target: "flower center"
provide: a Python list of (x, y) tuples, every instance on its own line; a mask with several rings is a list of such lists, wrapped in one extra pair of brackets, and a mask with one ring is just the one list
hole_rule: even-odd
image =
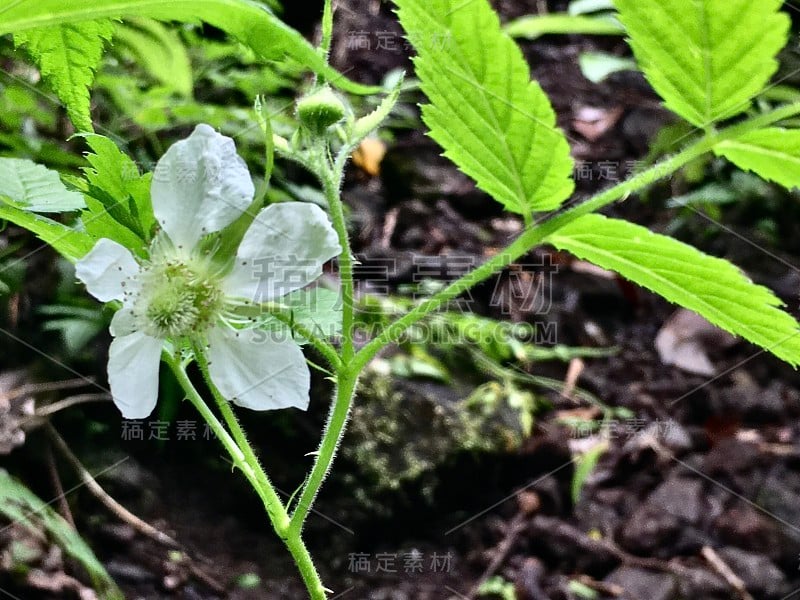
[(222, 291), (214, 280), (198, 270), (178, 261), (169, 261), (162, 264), (151, 264), (142, 271), (142, 293), (134, 311), (144, 318), (144, 331), (150, 335), (160, 338), (174, 338), (186, 336), (208, 327), (218, 315), (222, 307), (223, 297)]

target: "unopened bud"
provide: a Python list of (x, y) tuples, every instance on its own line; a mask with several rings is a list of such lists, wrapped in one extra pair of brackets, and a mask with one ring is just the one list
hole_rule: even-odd
[(341, 99), (328, 87), (323, 87), (315, 92), (300, 99), (297, 105), (297, 115), (302, 124), (314, 133), (321, 134), (329, 127), (341, 121), (345, 115), (345, 106)]

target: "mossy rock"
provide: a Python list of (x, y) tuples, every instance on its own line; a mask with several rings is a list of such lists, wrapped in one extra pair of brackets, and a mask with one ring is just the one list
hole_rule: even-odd
[(346, 482), (357, 501), (366, 507), (382, 512), (381, 499), (390, 495), (411, 492), (430, 501), (441, 482), (439, 475), (442, 468), (450, 466), (463, 455), (498, 454), (513, 454), (518, 450), (524, 438), (518, 412), (504, 402), (477, 402), (470, 398), (473, 388), (402, 379), (371, 371), (362, 378), (347, 435), (342, 446), (343, 457), (356, 465), (356, 472), (345, 476)]

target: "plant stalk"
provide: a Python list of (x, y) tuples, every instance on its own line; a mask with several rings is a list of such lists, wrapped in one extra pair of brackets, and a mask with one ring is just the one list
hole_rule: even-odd
[(721, 142), (770, 125), (800, 113), (800, 103), (794, 103), (734, 125), (720, 132), (708, 134), (678, 153), (629, 179), (601, 192), (577, 206), (559, 213), (542, 222), (527, 229), (503, 251), (454, 282), (392, 323), (380, 334), (358, 351), (353, 362), (353, 368), (359, 372), (383, 348), (397, 341), (406, 329), (460, 295), (520, 258), (562, 227), (585, 215), (595, 212), (619, 200), (623, 199), (672, 174), (692, 161), (713, 150), (714, 146)]
[[(235, 466), (241, 470), (263, 502), (274, 529), (292, 555), (312, 600), (326, 600), (327, 594), (308, 550), (299, 534), (290, 532), (290, 520), (286, 510), (262, 469), (251, 447), (226, 401), (218, 402), (223, 415), (234, 434), (233, 438), (210, 409), (189, 378), (185, 370), (173, 356), (164, 352), (164, 360), (170, 367), (189, 400), (209, 425), (230, 456)], [(221, 398), (215, 388), (211, 387), (215, 397)], [(196, 353), (199, 358), (203, 353)], [(226, 410), (221, 407), (224, 403)]]

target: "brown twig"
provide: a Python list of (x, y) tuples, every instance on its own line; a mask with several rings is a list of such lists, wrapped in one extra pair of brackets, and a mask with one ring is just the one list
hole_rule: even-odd
[(540, 515), (531, 523), (539, 530), (548, 532), (554, 536), (569, 540), (583, 551), (609, 554), (621, 563), (626, 565), (648, 570), (672, 573), (679, 576), (687, 575), (688, 569), (678, 564), (654, 558), (642, 557), (630, 554), (621, 548), (612, 539), (593, 539), (581, 530), (554, 517)]
[(216, 593), (222, 594), (226, 593), (226, 588), (202, 570), (190, 556), (186, 549), (174, 539), (165, 533), (160, 531), (133, 514), (120, 504), (103, 489), (71, 450), (66, 442), (48, 421), (45, 426), (49, 435), (55, 444), (76, 472), (83, 483), (92, 494), (111, 512), (119, 519), (133, 528), (137, 532), (162, 545), (179, 550), (186, 556), (191, 573)]
[(64, 399), (42, 406), (36, 410), (34, 416), (38, 418), (46, 417), (71, 407), (81, 404), (93, 402), (106, 402), (111, 400), (111, 395), (107, 393), (87, 393), (68, 397)]
[(21, 397), (34, 395), (49, 392), (83, 387), (95, 384), (95, 379), (88, 377), (83, 378), (54, 382), (24, 384), (14, 389), (5, 394), (5, 399), (11, 401)]
[(741, 600), (754, 600), (748, 591), (744, 582), (738, 577), (724, 560), (716, 553), (714, 549), (709, 546), (704, 546), (701, 551), (702, 555), (710, 565), (738, 594)]
[(578, 582), (590, 588), (603, 594), (615, 597), (618, 597), (623, 595), (625, 591), (622, 587), (616, 584), (600, 581), (598, 581), (587, 575), (579, 575), (576, 579)]
[(533, 513), (539, 510), (539, 497), (533, 492), (522, 492), (518, 498), (519, 509), (517, 513), (508, 524), (502, 541), (496, 546), (492, 560), (474, 586), (466, 596), (467, 600), (473, 600), (478, 594), (481, 587), (487, 581), (496, 574), (508, 557), (519, 536), (525, 529), (528, 521)]
[(82, 394), (68, 397), (62, 400), (45, 405), (35, 410), (33, 414), (25, 418), (20, 421), (20, 426), (27, 431), (37, 428), (48, 422), (48, 417), (62, 410), (81, 404), (93, 402), (110, 401), (111, 397), (110, 394), (100, 393), (94, 394)]
[(76, 472), (83, 483), (92, 494), (110, 511), (118, 518), (129, 525), (141, 534), (161, 544), (178, 549), (180, 545), (168, 535), (156, 529), (129, 511), (115, 500), (98, 484), (96, 480), (75, 455), (54, 427), (48, 423), (46, 427), (48, 433), (55, 444)]
[(58, 506), (60, 514), (69, 524), (75, 530), (75, 523), (67, 501), (63, 486), (60, 479), (52, 450), (52, 444), (48, 443), (45, 453), (46, 462), (52, 485), (58, 502)]
[(585, 362), (579, 358), (573, 358), (569, 363), (568, 369), (564, 381), (564, 387), (561, 394), (566, 400), (574, 401), (573, 394), (577, 385), (578, 380), (585, 369)]

